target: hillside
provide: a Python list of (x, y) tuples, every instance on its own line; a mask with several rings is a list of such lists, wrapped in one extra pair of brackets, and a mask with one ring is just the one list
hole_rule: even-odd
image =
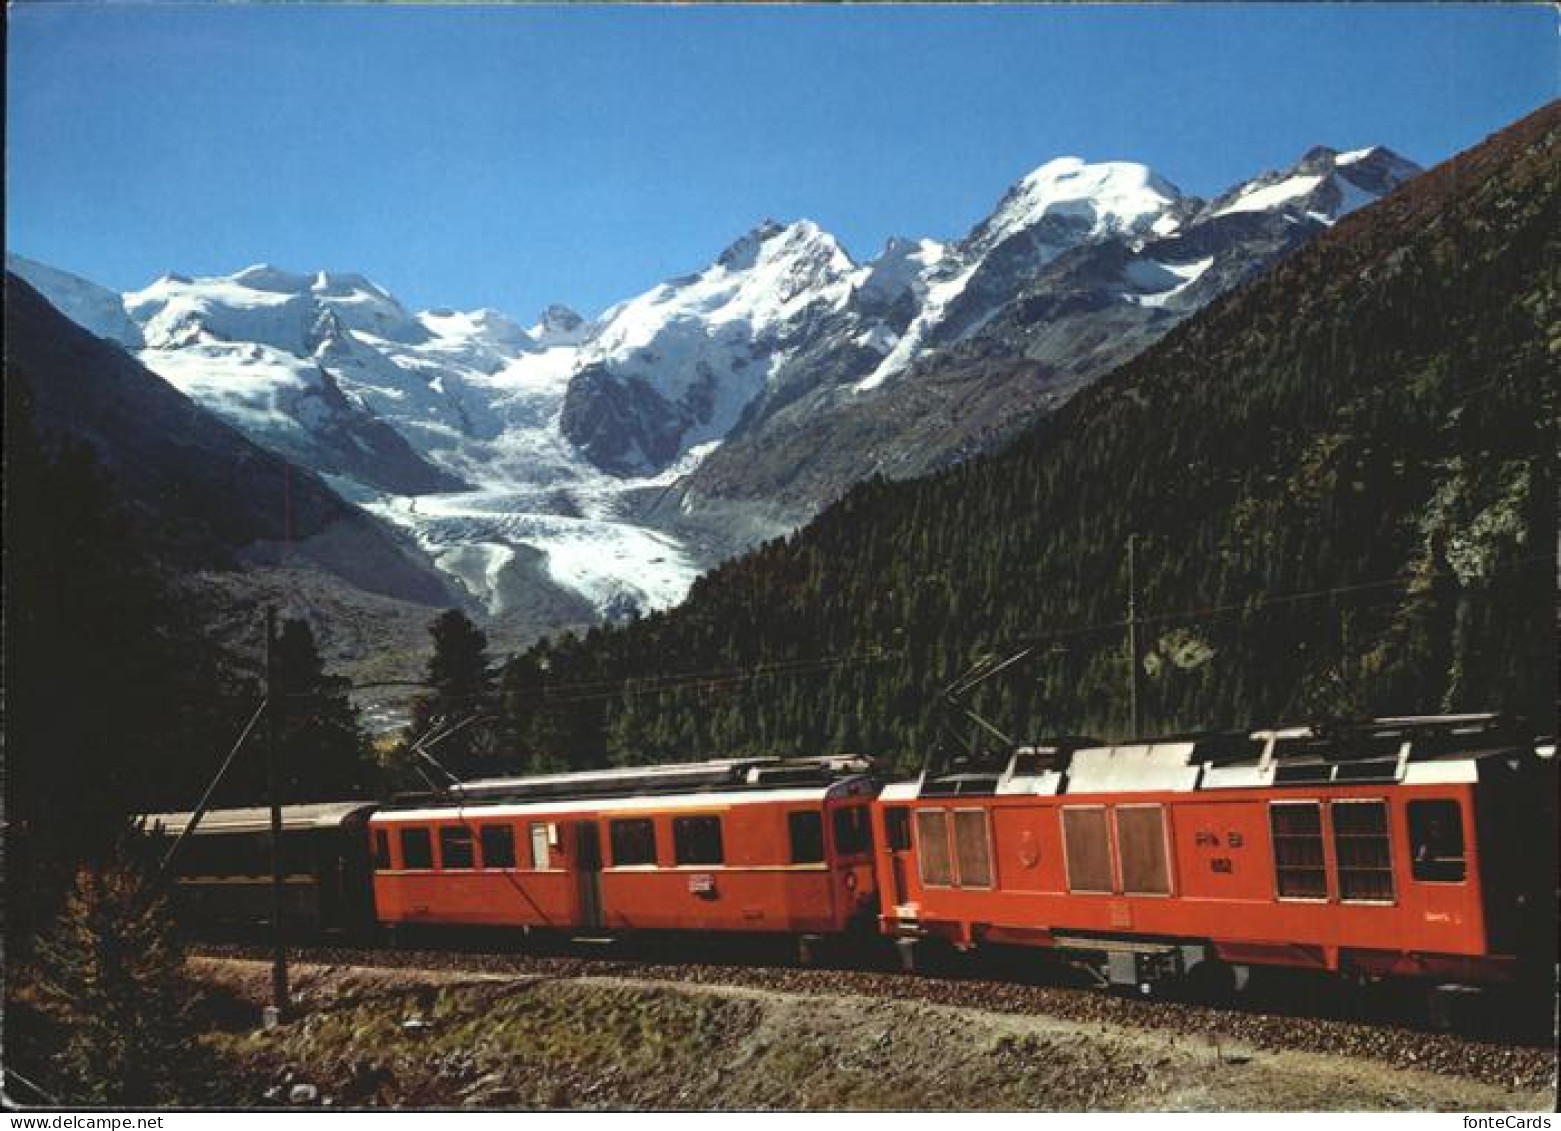
[(184, 396), (117, 346), (78, 327), (15, 275), (6, 275), (6, 379), (25, 391), (39, 432), (54, 446), (69, 440), (90, 446), (130, 511), (137, 532), (164, 561), (182, 571), (204, 570), (224, 572), (238, 585), (238, 568), (286, 564), (339, 592), (354, 592), (424, 607), (451, 599), (444, 582), (418, 555), (357, 508), (343, 501), (310, 471), (287, 464)]
[(844, 747), (913, 760), (941, 741), (938, 690), (982, 653), (1033, 640), (1041, 653), (985, 689), (980, 706), (1019, 739), (1082, 729), (1121, 735), (1128, 727), (1124, 616), (1128, 535), (1139, 534), (1139, 579), (1147, 625), (1145, 730), (1228, 726), (1293, 715), (1500, 708), (1526, 713), (1554, 727), (1555, 363), (1561, 348), (1561, 104), (1552, 104), (1350, 217), (1254, 282), (1221, 298), (1000, 453), (915, 482), (862, 484), (806, 528), (702, 577), (683, 606), (622, 629), (546, 643), (509, 669), (516, 759), (563, 747), (577, 760), (663, 758), (755, 748), (802, 752)]

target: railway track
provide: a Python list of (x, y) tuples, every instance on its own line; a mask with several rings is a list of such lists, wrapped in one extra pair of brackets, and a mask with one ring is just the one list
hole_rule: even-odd
[[(1410, 1022), (1408, 1004), (1392, 993), (1317, 993), (1318, 984), (1275, 985), (1244, 996), (1231, 1006), (1217, 1007), (1178, 1000), (1121, 996), (1070, 982), (1068, 970), (1039, 968), (1034, 961), (1008, 963), (1000, 956), (959, 956), (934, 976), (909, 976), (894, 971), (888, 949), (841, 957), (836, 964), (804, 966), (786, 963), (779, 954), (704, 945), (692, 956), (686, 943), (678, 951), (646, 945), (579, 943), (546, 951), (498, 951), (488, 946), (424, 949), (305, 946), (288, 948), (294, 960), (335, 967), (395, 968), (572, 979), (611, 977), (700, 986), (736, 986), (803, 995), (853, 996), (922, 1002), (992, 1012), (1050, 1015), (1061, 1019), (1169, 1031), (1211, 1044), (1224, 1043), (1268, 1051), (1295, 1051), (1354, 1058), (1518, 1088), (1555, 1087), (1557, 1062), (1551, 1016), (1493, 1013), (1479, 1036), (1429, 1031)], [(270, 950), (260, 945), (205, 943), (191, 950), (207, 958), (267, 958)]]

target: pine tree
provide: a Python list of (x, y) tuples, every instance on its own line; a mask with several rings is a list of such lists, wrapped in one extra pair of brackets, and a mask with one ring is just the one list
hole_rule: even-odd
[(282, 711), (281, 750), (286, 801), (326, 800), (371, 795), (378, 783), (377, 770), (355, 706), (348, 697), (348, 680), (327, 674), (309, 623), (291, 618), (284, 622), (278, 635), (275, 659), (279, 705)]
[(6, 823), (5, 828), (8, 959), (23, 957), (37, 934), (56, 913), (78, 865), (111, 851), (121, 818), (131, 813), (186, 805), (212, 770), (203, 758), (232, 738), (220, 666), (152, 556), (141, 531), (91, 447), (60, 442), (38, 431), (27, 384), (18, 374), (7, 373), (5, 394), (4, 621)]
[(449, 736), (430, 743), (430, 753), (453, 774), (464, 779), (496, 768), (495, 720), (497, 701), (485, 635), (460, 611), (452, 608), (439, 616), (428, 628), (435, 647), (425, 675), (433, 693), (419, 698), (414, 705), (411, 739), (414, 743), (451, 728)]
[(179, 1081), (190, 1066), (193, 1031), (187, 1010), (192, 990), (185, 980), (182, 951), (174, 935), (168, 901), (154, 890), (152, 875), (126, 837), (117, 852), (101, 867), (81, 867), (54, 932), (42, 946), (44, 1006), (64, 1031), (63, 1045), (54, 1067), (69, 1099), (80, 1102), (126, 1106), (166, 1103), (178, 1099)]

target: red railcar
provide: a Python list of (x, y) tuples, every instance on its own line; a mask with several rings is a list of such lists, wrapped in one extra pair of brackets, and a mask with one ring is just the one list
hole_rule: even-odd
[(1214, 985), (1229, 984), (1243, 967), (1268, 964), (1366, 975), (1416, 976), (1466, 984), (1511, 979), (1525, 956), (1553, 958), (1555, 816), (1553, 763), (1491, 716), (1386, 719), (1331, 735), (1304, 728), (1124, 745), (1020, 750), (1001, 774), (952, 774), (885, 786), (875, 807), (883, 932), (900, 939), (909, 959), (916, 940), (936, 937), (962, 947), (998, 943), (1054, 947), (1094, 959), (1113, 983), (1143, 985), (1161, 976), (1202, 973)]
[(458, 798), (421, 799), (382, 810), (369, 821), (375, 859), (374, 898), (380, 923), (499, 926), (577, 932), (665, 930), (835, 934), (860, 926), (870, 931), (877, 912), (869, 807), (878, 787), (861, 759), (751, 759), (472, 782), (461, 787)]

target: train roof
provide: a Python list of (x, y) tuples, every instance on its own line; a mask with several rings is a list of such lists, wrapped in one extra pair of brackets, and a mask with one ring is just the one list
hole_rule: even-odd
[[(359, 815), (365, 814), (374, 809), (375, 802), (356, 801), (303, 804), (282, 806), (281, 814), (284, 831), (337, 828)], [(232, 809), (213, 809), (205, 812), (193, 836), (266, 832), (270, 830), (270, 807), (248, 807)], [(143, 814), (137, 819), (144, 829), (151, 832), (160, 826), (168, 835), (180, 835), (189, 825), (193, 812)]]
[(852, 755), (805, 758), (756, 757), (646, 766), (617, 767), (553, 774), (479, 779), (461, 783), (441, 792), (401, 795), (387, 809), (422, 808), (453, 803), (467, 805), (529, 804), (547, 801), (568, 802), (637, 797), (811, 789), (819, 792), (845, 780), (870, 775), (872, 767), (869, 759)]
[(1074, 742), (1018, 748), (1002, 771), (948, 773), (887, 785), (881, 795), (884, 799), (967, 795), (1082, 794), (1143, 791), (1179, 791), (1348, 784), (1476, 781), (1480, 762), (1516, 752), (1534, 753), (1537, 744), (1519, 720), (1493, 714), (1388, 717), (1341, 724), (1304, 724), (1238, 732), (1194, 734), (1110, 744), (1084, 745)]

